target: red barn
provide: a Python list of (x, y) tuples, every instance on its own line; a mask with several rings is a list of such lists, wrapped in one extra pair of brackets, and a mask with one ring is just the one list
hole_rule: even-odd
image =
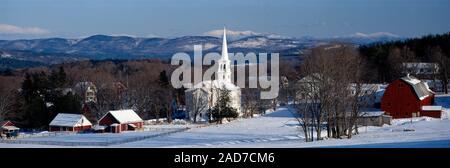
[(99, 125), (105, 126), (107, 127), (107, 131), (115, 133), (119, 133), (123, 131), (126, 131), (139, 129), (143, 127), (143, 120), (132, 110), (118, 110), (114, 111), (110, 111), (102, 117), (99, 121)]
[(90, 129), (92, 126), (91, 122), (83, 115), (81, 114), (74, 114), (60, 113), (50, 122), (49, 127), (49, 131), (68, 131), (77, 132), (82, 131), (88, 129)]
[(434, 101), (434, 92), (431, 91), (426, 83), (412, 76), (408, 75), (408, 76), (398, 79), (389, 84), (385, 91), (381, 101), (381, 109), (394, 118), (409, 118), (413, 116), (413, 113), (420, 115), (423, 106), (433, 105)]

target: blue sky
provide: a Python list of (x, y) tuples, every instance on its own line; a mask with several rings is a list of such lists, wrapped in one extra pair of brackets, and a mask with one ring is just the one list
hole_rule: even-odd
[(428, 34), (444, 33), (450, 31), (450, 1), (444, 0), (189, 0), (129, 0), (125, 1), (113, 0), (38, 0), (0, 0), (0, 39), (59, 37), (74, 38), (88, 36), (96, 34), (119, 35), (132, 35), (142, 37), (174, 37), (188, 35), (202, 35), (211, 30), (220, 29), (225, 25), (230, 29), (238, 31), (250, 31), (260, 33), (271, 33), (286, 36), (296, 37), (307, 36), (322, 37), (345, 36), (359, 32), (368, 34), (379, 32), (387, 32), (406, 37), (413, 37)]

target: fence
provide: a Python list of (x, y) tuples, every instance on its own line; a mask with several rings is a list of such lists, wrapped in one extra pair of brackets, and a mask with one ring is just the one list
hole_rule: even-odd
[[(36, 132), (38, 133), (32, 133), (30, 132), (26, 133), (20, 132), (17, 136), (13, 137), (15, 136), (10, 137), (10, 139), (22, 139), (27, 138), (42, 137), (55, 136), (62, 135), (73, 134), (76, 132), (48, 132), (42, 133)], [(4, 137), (1, 138), (5, 139)]]
[(120, 144), (127, 143), (144, 140), (147, 139), (152, 138), (169, 135), (175, 133), (182, 132), (187, 130), (190, 128), (181, 128), (177, 129), (169, 128), (163, 128), (158, 130), (163, 130), (167, 131), (162, 133), (149, 135), (132, 137), (118, 140), (109, 140), (102, 142), (75, 142), (53, 141), (32, 141), (10, 140), (0, 140), (0, 143), (23, 144), (27, 144), (46, 145), (69, 146), (107, 146)]
[(75, 134), (75, 132), (46, 132), (44, 133), (35, 133), (31, 134), (25, 133), (19, 133), (17, 137), (15, 138), (19, 139), (28, 138), (38, 137), (42, 137), (55, 136), (62, 135)]

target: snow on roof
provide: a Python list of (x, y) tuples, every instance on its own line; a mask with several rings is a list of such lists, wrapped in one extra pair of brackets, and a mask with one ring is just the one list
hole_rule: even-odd
[(85, 126), (92, 125), (90, 121), (85, 117), (81, 114), (73, 114), (63, 113), (59, 113), (50, 123), (49, 125), (52, 126), (67, 126), (71, 127), (78, 126)]
[(106, 129), (106, 126), (96, 125), (92, 128), (95, 130), (102, 130)]
[(431, 95), (435, 93), (434, 92), (430, 90), (427, 84), (416, 78), (412, 76), (408, 75), (406, 77), (402, 77), (401, 80), (405, 81), (405, 82), (413, 87), (415, 93), (420, 100), (422, 100)]
[(442, 110), (442, 106), (422, 106), (422, 110), (425, 111), (441, 111)]
[[(375, 92), (381, 90), (381, 85), (383, 84), (378, 84), (366, 83), (362, 83), (361, 86), (360, 85), (362, 91), (373, 91)], [(350, 89), (355, 90), (357, 86), (357, 84), (355, 83), (351, 83), (350, 85)]]
[(418, 62), (405, 62), (407, 63), (403, 63), (403, 67), (404, 66), (408, 68), (433, 68), (438, 67), (438, 64), (436, 63), (419, 62)]
[(418, 79), (412, 76), (409, 75), (405, 77), (400, 78), (409, 84), (414, 85), (419, 84), (421, 81)]
[(13, 126), (5, 126), (1, 127), (3, 130), (20, 130), (20, 128)]
[(85, 82), (79, 82), (74, 86), (77, 87), (84, 87), (82, 88), (88, 87), (94, 85), (93, 82), (87, 81), (83, 81)]
[(367, 111), (365, 112), (361, 112), (359, 115), (359, 116), (364, 117), (374, 117), (383, 115), (386, 113), (383, 111)]
[(198, 83), (191, 88), (185, 91), (190, 91), (195, 90), (201, 88), (208, 89), (215, 88), (220, 89), (224, 87), (228, 90), (236, 90), (240, 89), (239, 87), (230, 82), (229, 82), (222, 80), (216, 80), (210, 81), (212, 80), (206, 80), (208, 81), (203, 81), (199, 83)]
[(109, 115), (110, 113), (118, 122), (122, 124), (125, 123), (139, 122), (143, 121), (133, 110), (129, 109), (127, 110), (121, 110), (109, 111)]

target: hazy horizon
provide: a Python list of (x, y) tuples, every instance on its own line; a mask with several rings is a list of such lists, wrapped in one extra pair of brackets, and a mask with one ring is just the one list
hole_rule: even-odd
[(68, 38), (80, 38), (98, 34), (109, 35), (121, 35), (141, 37), (160, 37), (169, 38), (194, 35), (213, 35), (224, 26), (233, 31), (237, 35), (272, 34), (284, 37), (300, 37), (309, 36), (320, 38), (361, 34), (369, 35), (380, 32), (403, 37), (417, 37), (430, 34), (440, 34), (450, 31), (450, 22), (446, 21), (450, 15), (450, 1), (438, 0), (381, 0), (377, 1), (365, 0), (346, 0), (342, 1), (324, 0), (301, 0), (297, 1), (291, 0), (278, 1), (270, 0), (248, 0), (244, 1), (236, 0), (219, 0), (215, 1), (203, 0), (186, 1), (180, 0), (157, 0), (151, 1), (133, 0), (129, 1), (105, 0), (56, 1), (50, 0), (35, 1), (25, 0), (3, 0), (0, 9), (0, 39), (6, 40), (17, 39), (30, 39), (55, 37)]

